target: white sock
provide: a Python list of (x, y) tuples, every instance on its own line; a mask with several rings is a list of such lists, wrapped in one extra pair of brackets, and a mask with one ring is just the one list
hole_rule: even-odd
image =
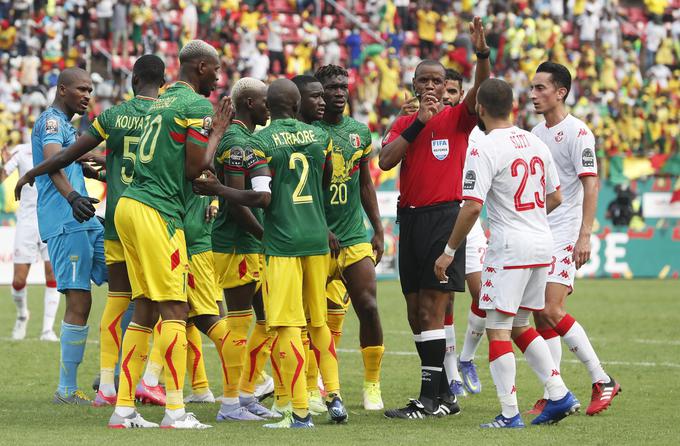
[[(541, 336), (536, 333), (536, 337), (531, 341), (524, 351), (524, 355), (528, 363), (539, 379), (544, 386), (549, 400), (558, 400), (564, 397), (568, 391), (553, 361), (550, 351), (546, 342)], [(528, 330), (534, 330), (533, 328)]]
[(452, 381), (462, 381), (458, 368), (457, 361), (456, 346), (455, 329), (453, 324), (451, 325), (445, 325), (444, 327), (446, 343), (446, 351), (444, 359), (444, 366), (449, 384)]
[[(540, 333), (546, 336), (548, 331), (552, 337), (544, 338), (550, 352), (552, 358), (557, 370), (561, 372), (560, 363), (561, 363), (562, 351), (561, 337), (551, 329), (549, 330), (539, 330), (539, 334)], [(544, 390), (543, 399), (549, 399), (549, 395), (546, 387)]]
[(19, 290), (15, 289), (12, 285), (11, 291), (17, 310), (17, 318), (24, 318), (28, 317), (27, 295), (27, 291), (26, 286)]
[(44, 293), (44, 303), (43, 332), (52, 331), (55, 319), (59, 304), (60, 294), (55, 287), (46, 287)]
[(482, 318), (478, 316), (471, 311), (469, 311), (468, 318), (468, 324), (465, 335), (464, 343), (459, 356), (460, 361), (468, 362), (474, 359), (476, 351), (480, 343), (485, 332), (485, 324), (486, 318)]
[(101, 391), (103, 395), (108, 397), (116, 395), (115, 382), (114, 373), (114, 369), (110, 369), (102, 368), (100, 371), (100, 378), (99, 391)]
[(122, 406), (116, 406), (115, 411), (116, 414), (122, 417), (126, 417), (134, 413), (135, 409), (134, 407)]
[(592, 383), (601, 382), (609, 382), (609, 378), (603, 369), (599, 360), (582, 326), (577, 321), (573, 321), (573, 325), (568, 330), (562, 337), (567, 346), (586, 367), (591, 377)]
[(493, 380), (496, 387), (502, 410), (502, 415), (507, 418), (511, 418), (519, 413), (515, 384), (516, 366), (514, 353), (510, 352), (502, 355), (490, 362), (490, 369)]
[(168, 414), (172, 419), (176, 420), (184, 416), (186, 412), (185, 413), (185, 408), (175, 409), (167, 409), (166, 407), (166, 414)]
[(151, 361), (149, 361), (146, 368), (145, 372), (143, 376), (143, 380), (146, 385), (150, 387), (154, 387), (158, 385), (159, 381), (159, 378), (163, 368), (162, 364), (157, 364)]

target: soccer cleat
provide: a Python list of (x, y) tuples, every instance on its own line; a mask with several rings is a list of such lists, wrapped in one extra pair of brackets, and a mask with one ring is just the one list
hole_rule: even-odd
[(314, 389), (308, 391), (308, 404), (310, 413), (315, 416), (320, 415), (328, 411), (325, 403), (318, 389)]
[(364, 382), (363, 389), (363, 405), (365, 410), (384, 410), (384, 405), (381, 395), (380, 383)]
[(533, 425), (554, 424), (566, 417), (575, 413), (580, 409), (580, 403), (569, 390), (566, 395), (561, 399), (556, 401), (548, 400), (543, 410), (532, 422)]
[(43, 341), (54, 342), (58, 342), (59, 338), (53, 330), (46, 330), (48, 331), (43, 331), (40, 336), (40, 340)]
[(539, 415), (543, 410), (548, 400), (544, 398), (537, 400), (532, 409), (526, 411), (526, 414)]
[(71, 394), (67, 396), (61, 395), (59, 391), (56, 391), (53, 398), (53, 402), (56, 404), (75, 405), (92, 405), (92, 401), (80, 390), (76, 390)]
[(481, 392), (482, 386), (477, 373), (475, 363), (474, 365), (473, 359), (469, 361), (459, 361), (459, 370), (462, 377), (462, 382), (464, 386), (468, 393), (473, 394), (477, 394)]
[(262, 372), (256, 386), (254, 394), (256, 398), (260, 401), (262, 401), (270, 396), (272, 396), (274, 392), (274, 381), (272, 377), (268, 375), (264, 372)]
[(25, 317), (17, 317), (12, 333), (12, 340), (22, 340), (26, 338), (27, 325), (30, 318), (30, 314), (28, 312)]
[(239, 398), (241, 406), (245, 408), (251, 413), (263, 419), (272, 419), (281, 418), (282, 416), (280, 413), (272, 411), (268, 409), (258, 402), (254, 397), (249, 400), (244, 398)]
[(396, 409), (392, 409), (385, 411), (384, 415), (388, 418), (411, 419), (421, 419), (434, 415), (427, 411), (421, 402), (415, 399), (410, 399), (408, 404), (403, 408)]
[(439, 397), (439, 406), (432, 414), (433, 416), (437, 416), (458, 415), (461, 411), (458, 401), (455, 395), (453, 395), (453, 399), (451, 401), (450, 397), (443, 398)]
[(525, 425), (519, 413), (511, 418), (506, 418), (501, 414), (496, 417), (492, 422), (479, 425), (482, 428), (524, 428)]
[(308, 413), (306, 417), (302, 418), (298, 417), (295, 413), (292, 413), (292, 423), (290, 424), (290, 428), (313, 428), (315, 427), (313, 423), (311, 413)]
[(98, 390), (95, 398), (91, 405), (96, 407), (111, 406), (115, 406), (117, 399), (117, 395), (108, 396), (104, 395), (101, 391)]
[(459, 396), (463, 396), (463, 397), (467, 395), (464, 385), (462, 381), (455, 381), (455, 380), (450, 382), (450, 390), (453, 395)]
[(261, 421), (265, 419), (252, 413), (245, 407), (238, 405), (240, 404), (233, 405), (229, 405), (221, 404), (221, 406), (216, 417), (216, 421)]
[(592, 394), (591, 401), (586, 411), (586, 415), (592, 416), (605, 410), (609, 407), (613, 398), (623, 391), (620, 386), (610, 375), (610, 383), (597, 382), (592, 385)]
[[(263, 427), (273, 429), (290, 428), (293, 423), (293, 416), (292, 411), (283, 411), (283, 417), (280, 421), (263, 425)], [(308, 417), (312, 414), (310, 413)]]
[(145, 383), (143, 377), (138, 384), (136, 388), (135, 394), (135, 398), (139, 401), (145, 404), (149, 404), (161, 406), (164, 406), (166, 402), (166, 397), (165, 393), (163, 389), (160, 385), (154, 386), (149, 386)]
[(346, 410), (342, 401), (338, 395), (333, 393), (329, 393), (327, 397), (331, 400), (326, 402), (328, 413), (328, 417), (330, 422), (339, 424), (348, 422), (348, 414)]
[(114, 429), (144, 428), (157, 428), (160, 426), (156, 423), (150, 422), (146, 420), (136, 411), (128, 416), (124, 417), (119, 415), (114, 411), (108, 423), (108, 427)]
[(211, 425), (204, 424), (197, 420), (194, 414), (190, 412), (187, 412), (182, 416), (176, 419), (170, 416), (166, 411), (163, 419), (160, 425), (161, 428), (168, 429), (203, 429), (212, 428)]
[(292, 412), (292, 403), (290, 402), (285, 405), (281, 406), (277, 405), (276, 400), (272, 405), (271, 410), (272, 412), (277, 413), (282, 416), (285, 416), (286, 413)]
[(193, 393), (184, 398), (184, 404), (193, 403), (215, 403), (215, 398), (212, 392), (208, 389), (206, 393), (197, 394)]

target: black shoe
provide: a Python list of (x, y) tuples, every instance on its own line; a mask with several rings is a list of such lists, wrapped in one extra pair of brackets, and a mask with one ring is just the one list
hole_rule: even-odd
[(437, 416), (458, 415), (461, 411), (458, 401), (455, 395), (448, 395), (439, 398), (439, 408), (432, 414)]
[(436, 409), (435, 412), (428, 411), (420, 401), (415, 399), (410, 399), (406, 407), (397, 409), (392, 409), (385, 411), (384, 415), (388, 418), (411, 419), (421, 419), (435, 415), (439, 408)]

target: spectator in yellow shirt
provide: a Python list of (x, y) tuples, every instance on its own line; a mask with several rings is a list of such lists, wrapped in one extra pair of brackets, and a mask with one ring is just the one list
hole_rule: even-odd
[(423, 7), (424, 8), (417, 11), (417, 30), (420, 41), (420, 55), (423, 59), (433, 57), (434, 49), (434, 42), (436, 38), (437, 24), (441, 16), (436, 12), (432, 10), (432, 5), (430, 2), (426, 2)]

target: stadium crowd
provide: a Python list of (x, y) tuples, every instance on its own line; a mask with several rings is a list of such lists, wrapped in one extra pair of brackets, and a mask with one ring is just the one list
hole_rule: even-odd
[[(194, 38), (205, 39), (218, 48), (226, 75), (221, 77), (219, 92), (226, 92), (241, 75), (266, 80), (310, 72), (322, 65), (332, 63), (350, 67), (350, 113), (379, 135), (410, 93), (415, 66), (424, 57), (438, 57), (446, 67), (460, 71), (469, 85), (475, 56), (465, 25), (473, 13), (485, 17), (493, 73), (511, 83), (517, 100), (514, 113), (519, 126), (529, 129), (539, 121), (529, 100), (529, 78), (540, 61), (550, 58), (569, 67), (575, 82), (568, 102), (574, 114), (590, 124), (598, 140), (598, 157), (604, 161), (632, 157), (647, 157), (653, 173), (680, 174), (677, 152), (680, 141), (680, 6), (676, 0), (620, 1), (616, 0), (580, 1), (442, 1), (374, 0), (363, 2), (349, 0), (333, 2), (301, 0), (242, 1), (228, 0), (103, 0), (0, 0), (0, 146), (11, 147), (27, 137), (19, 130), (27, 130), (53, 97), (58, 72), (67, 67), (82, 66), (94, 73), (96, 99), (79, 128), (85, 130), (91, 118), (130, 94), (130, 69), (138, 56), (152, 51), (165, 59), (169, 81), (177, 76), (176, 55), (182, 43)], [(333, 3), (352, 12), (345, 16), (333, 7)], [(607, 175), (608, 162), (601, 163)]]

